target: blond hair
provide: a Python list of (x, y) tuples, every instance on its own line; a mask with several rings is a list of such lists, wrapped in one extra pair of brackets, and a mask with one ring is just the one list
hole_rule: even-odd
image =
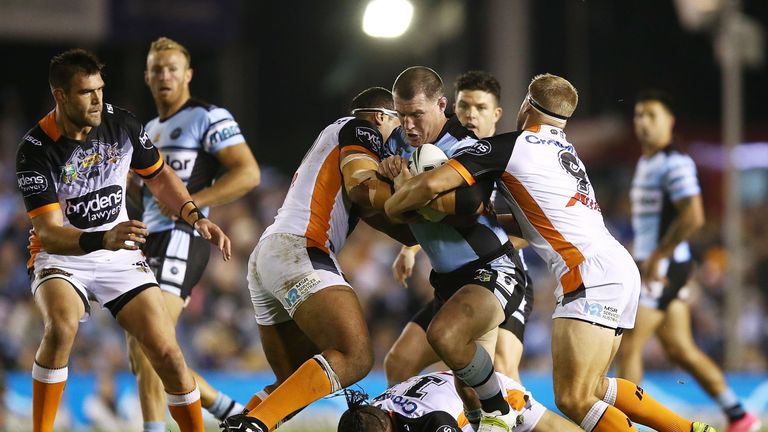
[(538, 75), (534, 77), (528, 87), (529, 96), (532, 98), (545, 109), (560, 116), (567, 118), (571, 116), (577, 107), (578, 101), (578, 93), (574, 86), (567, 80), (561, 77), (547, 73)]
[(161, 37), (151, 43), (149, 51), (149, 54), (167, 50), (178, 50), (183, 54), (187, 61), (187, 67), (191, 66), (191, 57), (189, 52), (186, 47), (174, 40), (167, 37)]

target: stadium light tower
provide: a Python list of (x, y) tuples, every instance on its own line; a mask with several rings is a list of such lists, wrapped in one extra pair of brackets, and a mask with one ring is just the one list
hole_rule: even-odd
[(408, 28), (411, 22), (413, 15), (413, 7), (409, 0), (372, 0), (368, 4), (364, 13), (362, 28), (365, 33), (372, 37), (381, 38), (395, 38), (401, 36)]

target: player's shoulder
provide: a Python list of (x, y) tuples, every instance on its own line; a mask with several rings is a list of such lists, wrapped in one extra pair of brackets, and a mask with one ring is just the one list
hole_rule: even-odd
[(358, 145), (368, 149), (379, 155), (382, 149), (383, 142), (383, 138), (380, 132), (373, 123), (363, 119), (353, 118), (349, 118), (341, 127), (338, 133), (339, 143), (342, 147)]
[(45, 150), (53, 141), (49, 135), (44, 131), (40, 124), (37, 124), (26, 132), (22, 137), (17, 146), (18, 151), (23, 151), (31, 154), (44, 152)]
[(673, 144), (667, 146), (659, 152), (664, 157), (666, 164), (670, 166), (683, 165), (695, 165), (693, 158), (686, 152), (678, 146)]
[(127, 109), (105, 102), (102, 112), (102, 122), (111, 125), (117, 125), (119, 126), (126, 125), (134, 127), (137, 126), (141, 127), (141, 124), (135, 115)]
[(199, 99), (192, 98), (186, 103), (184, 108), (207, 119), (211, 124), (226, 120), (234, 120), (234, 118), (230, 111), (225, 108), (216, 105)]

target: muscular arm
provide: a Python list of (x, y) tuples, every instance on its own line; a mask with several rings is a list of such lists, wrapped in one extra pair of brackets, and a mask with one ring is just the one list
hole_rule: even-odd
[[(36, 216), (31, 219), (35, 233), (38, 237), (42, 247), (48, 254), (65, 255), (83, 255), (87, 253), (80, 247), (80, 238), (84, 231), (63, 226), (63, 214), (59, 211), (49, 211)], [(135, 242), (143, 243), (148, 233), (143, 223), (133, 220), (120, 223), (107, 232), (104, 236), (102, 243), (102, 248), (110, 250), (125, 249), (134, 250), (139, 249)], [(126, 240), (132, 240), (134, 243), (125, 243)]]
[(210, 186), (194, 193), (191, 197), (199, 207), (206, 207), (226, 204), (239, 198), (260, 184), (260, 169), (252, 153), (245, 142), (226, 147), (214, 155), (227, 171)]
[(678, 244), (688, 239), (704, 225), (705, 219), (703, 205), (701, 195), (694, 195), (674, 202), (677, 212), (677, 216), (671, 223), (661, 239), (657, 248), (654, 253), (662, 257), (666, 257), (671, 256)]
[(160, 173), (149, 179), (145, 179), (144, 182), (154, 197), (161, 203), (168, 208), (173, 210), (178, 214), (184, 204), (192, 199), (183, 183), (173, 170), (168, 165), (164, 165)]
[[(385, 208), (387, 215), (394, 219), (402, 219), (403, 214), (409, 211), (420, 209), (444, 192), (450, 191), (466, 184), (464, 178), (453, 168), (448, 163), (436, 169), (423, 173), (404, 182), (386, 203)], [(404, 175), (405, 170), (399, 175)]]
[(374, 158), (364, 153), (355, 151), (343, 151), (342, 156), (341, 167), (345, 190), (353, 203), (364, 209), (378, 211), (383, 211), (384, 203), (393, 193), (391, 184), (382, 176), (377, 173), (378, 163)]

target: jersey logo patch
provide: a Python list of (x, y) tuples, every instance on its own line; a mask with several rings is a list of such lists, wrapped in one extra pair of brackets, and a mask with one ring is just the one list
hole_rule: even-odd
[(144, 129), (143, 127), (142, 127), (138, 138), (140, 143), (143, 148), (147, 149), (151, 149), (153, 148), (153, 144), (152, 143), (149, 139), (148, 135)]
[(111, 185), (96, 191), (74, 198), (66, 200), (66, 204), (65, 213), (71, 224), (78, 228), (83, 229), (100, 226), (115, 221), (119, 214), (122, 207), (123, 199), (123, 188), (117, 185)]
[(370, 128), (361, 126), (355, 128), (355, 134), (357, 138), (364, 143), (367, 143), (373, 151), (377, 154), (379, 154), (381, 150), (381, 143), (379, 135), (376, 131)]
[(462, 148), (455, 152), (452, 156), (453, 157), (463, 154), (468, 154), (478, 156), (489, 154), (491, 152), (492, 148), (491, 144), (485, 140), (479, 140), (468, 146)]
[(42, 146), (42, 142), (39, 140), (30, 135), (26, 135), (23, 139), (37, 146)]
[(87, 174), (93, 170), (98, 170), (103, 166), (105, 161), (110, 165), (116, 165), (121, 161), (123, 154), (117, 142), (111, 144), (96, 140), (93, 140), (89, 148), (78, 147), (73, 153), (61, 169), (61, 182), (68, 185), (80, 179), (86, 180), (89, 176)]
[(48, 189), (48, 182), (45, 176), (35, 171), (22, 171), (17, 173), (18, 186), (24, 197), (28, 197), (45, 191)]
[(182, 132), (181, 128), (177, 127), (171, 132), (170, 137), (170, 138), (175, 140), (175, 139), (179, 138)]

